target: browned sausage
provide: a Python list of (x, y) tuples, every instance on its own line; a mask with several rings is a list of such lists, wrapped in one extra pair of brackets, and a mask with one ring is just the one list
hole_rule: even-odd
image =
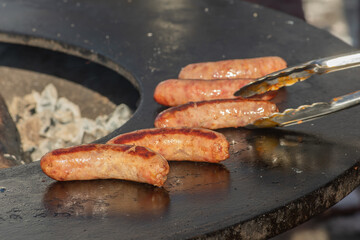
[(286, 68), (287, 66), (286, 62), (282, 58), (274, 56), (265, 57), (244, 59), (222, 60), (223, 61), (196, 63), (190, 64), (184, 67), (180, 72), (178, 78), (181, 79), (224, 79), (247, 78), (259, 78), (266, 75), (279, 70)]
[[(154, 97), (155, 101), (162, 105), (169, 106), (176, 106), (187, 103), (193, 101), (193, 102), (200, 101), (216, 99), (232, 99), (236, 98), (233, 94), (242, 87), (254, 81), (250, 79), (236, 79), (210, 80), (197, 80), (169, 79), (158, 84), (156, 88), (154, 93)], [(269, 100), (276, 96), (276, 92), (273, 91), (254, 97), (254, 99)]]
[(190, 161), (213, 162), (219, 162), (228, 158), (229, 156), (229, 144), (224, 135), (208, 129), (192, 128), (155, 128), (153, 129), (145, 129), (123, 134), (112, 139), (107, 143), (114, 144), (122, 144), (144, 146), (149, 148), (161, 154), (166, 160), (175, 160), (179, 161), (186, 160)]
[(58, 149), (48, 153), (41, 158), (40, 164), (44, 173), (53, 179), (61, 181), (80, 180), (103, 179), (121, 179), (147, 183), (157, 186), (162, 186), (166, 180), (169, 170), (169, 166), (167, 162), (160, 154), (156, 153), (151, 150), (144, 147), (138, 146), (98, 144), (87, 144), (68, 148)]
[(223, 100), (213, 100), (198, 102), (192, 102), (182, 105), (176, 107), (172, 107), (161, 112), (156, 118), (154, 123), (156, 127), (198, 127), (211, 129), (215, 129), (233, 127), (241, 127), (251, 123), (256, 119), (267, 116), (277, 111), (277, 108), (275, 104), (267, 101), (258, 100), (236, 99), (225, 99)]

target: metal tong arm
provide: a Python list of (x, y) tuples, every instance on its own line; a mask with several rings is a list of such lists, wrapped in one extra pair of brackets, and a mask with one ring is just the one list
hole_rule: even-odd
[(303, 81), (310, 77), (314, 74), (322, 74), (337, 71), (354, 67), (360, 66), (360, 51), (354, 52), (340, 55), (324, 58), (314, 60), (269, 74), (243, 87), (233, 94), (234, 96), (249, 97), (267, 92), (267, 91), (276, 90), (284, 86), (289, 86), (294, 84), (299, 81)]
[(328, 114), (342, 110), (356, 105), (360, 103), (360, 90), (340, 97), (333, 98), (330, 103), (324, 102), (318, 102), (311, 105), (305, 105), (301, 106), (296, 109), (288, 109), (281, 113), (275, 113), (267, 117), (261, 118), (257, 120), (253, 123), (245, 127), (252, 128), (265, 128), (281, 126), (288, 126), (298, 124), (316, 119)]
[(313, 70), (317, 73), (320, 74), (332, 72), (346, 69), (354, 67), (360, 66), (360, 51), (356, 51), (358, 52), (349, 53), (335, 56), (331, 57), (324, 58), (311, 61), (309, 63), (316, 66), (317, 67)]

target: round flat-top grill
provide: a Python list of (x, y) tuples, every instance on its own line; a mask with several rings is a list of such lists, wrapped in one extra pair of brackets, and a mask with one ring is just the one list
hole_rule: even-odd
[[(359, 107), (355, 107), (312, 122), (283, 129), (260, 130), (232, 129), (221, 129), (231, 144), (231, 157), (221, 164), (212, 164), (185, 162), (170, 162), (171, 169), (165, 188), (157, 188), (144, 184), (115, 180), (64, 182), (53, 181), (42, 173), (38, 162), (2, 170), (0, 176), (0, 219), (1, 239), (22, 239), (30, 236), (35, 239), (123, 239), (200, 238), (211, 237), (257, 239), (271, 237), (297, 225), (330, 207), (351, 192), (360, 182), (358, 166), (360, 129), (355, 125), (359, 115)], [(117, 134), (139, 129), (153, 127), (153, 122), (157, 114), (165, 108), (153, 101), (153, 91), (160, 81), (176, 77), (181, 67), (193, 62), (214, 61), (223, 59), (246, 58), (275, 55), (280, 56), (287, 60), (289, 66), (314, 59), (352, 51), (351, 47), (323, 31), (318, 30), (295, 18), (255, 5), (239, 1), (197, 1), (185, 0), (175, 1), (157, 0), (153, 1), (127, 0), (122, 1), (8, 0), (0, 0), (0, 41), (40, 47), (81, 57), (102, 64), (127, 78), (140, 91), (140, 101), (134, 116), (123, 126), (97, 142), (104, 142)], [(323, 101), (360, 89), (360, 83), (356, 78), (359, 74), (359, 68), (316, 77), (281, 91), (275, 100), (280, 110), (314, 102)]]

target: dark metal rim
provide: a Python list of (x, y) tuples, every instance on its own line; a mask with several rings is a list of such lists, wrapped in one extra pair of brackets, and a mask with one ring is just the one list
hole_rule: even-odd
[[(328, 183), (318, 189), (283, 206), (265, 214), (259, 218), (250, 219), (244, 223), (236, 224), (220, 230), (191, 238), (192, 239), (253, 239), (265, 239), (276, 236), (307, 221), (311, 218), (323, 212), (340, 201), (360, 185), (360, 162), (357, 162), (350, 168), (336, 178), (330, 183)], [(308, 205), (316, 202), (317, 208), (313, 209)], [(267, 226), (275, 226), (277, 227), (270, 228)]]

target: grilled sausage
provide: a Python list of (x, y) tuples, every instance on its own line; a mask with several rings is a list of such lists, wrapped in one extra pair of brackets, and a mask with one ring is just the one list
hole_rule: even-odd
[[(176, 106), (187, 103), (193, 101), (193, 102), (200, 101), (216, 99), (232, 99), (236, 98), (233, 94), (242, 87), (254, 81), (250, 79), (236, 79), (210, 80), (189, 80), (169, 79), (158, 84), (156, 88), (154, 93), (154, 97), (155, 101), (162, 105), (169, 106)], [(269, 100), (276, 96), (276, 92), (274, 91), (265, 94), (259, 95), (254, 97), (253, 99)]]
[(224, 79), (247, 78), (259, 78), (266, 75), (279, 70), (286, 68), (287, 64), (282, 58), (274, 56), (269, 56), (271, 57), (266, 57), (243, 59), (224, 60), (215, 62), (210, 62), (196, 63), (190, 64), (184, 67), (180, 72), (178, 78), (181, 79)]
[(169, 170), (169, 166), (167, 162), (161, 155), (141, 146), (116, 145), (98, 144), (87, 144), (68, 148), (58, 149), (48, 153), (41, 158), (40, 164), (44, 173), (53, 179), (61, 181), (80, 180), (103, 179), (121, 179), (147, 183), (157, 186), (162, 186), (166, 180)]
[(277, 111), (277, 108), (275, 104), (267, 101), (240, 99), (225, 99), (221, 100), (213, 100), (198, 102), (192, 102), (167, 109), (160, 113), (156, 118), (154, 123), (155, 127), (198, 127), (202, 128), (215, 129), (233, 127), (241, 127), (251, 123), (256, 119), (267, 116)]
[(152, 129), (148, 129), (138, 130), (133, 132), (122, 134), (108, 141), (109, 144), (122, 144), (144, 146), (149, 148), (156, 152), (160, 153), (165, 159), (179, 161), (185, 160), (190, 161), (213, 162), (219, 162), (228, 158), (229, 156), (229, 144), (224, 135), (208, 129), (192, 128), (156, 128)]

